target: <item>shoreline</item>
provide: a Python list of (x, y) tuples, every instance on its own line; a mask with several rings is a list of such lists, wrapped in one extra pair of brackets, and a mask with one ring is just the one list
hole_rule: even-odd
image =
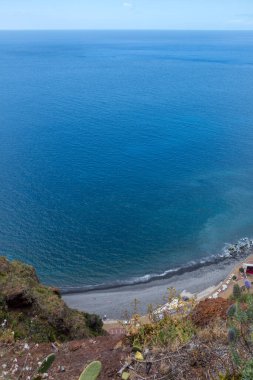
[(117, 289), (141, 285), (151, 285), (157, 281), (166, 281), (177, 276), (198, 271), (205, 267), (209, 267), (215, 265), (220, 265), (223, 263), (227, 263), (229, 259), (231, 262), (235, 261), (239, 261), (247, 257), (251, 253), (253, 253), (253, 240), (246, 237), (240, 239), (234, 244), (226, 244), (220, 254), (203, 257), (196, 261), (191, 261), (184, 265), (166, 270), (162, 273), (147, 274), (137, 278), (133, 278), (132, 280), (117, 281), (107, 284), (106, 283), (97, 285), (78, 287), (62, 287), (60, 290), (62, 295), (66, 295), (102, 291), (119, 290)]
[(130, 281), (117, 282), (109, 284), (103, 284), (99, 285), (73, 288), (61, 288), (61, 295), (66, 296), (73, 294), (81, 294), (94, 292), (105, 291), (109, 291), (118, 290), (122, 288), (128, 288), (142, 286), (152, 286), (153, 283), (164, 281), (164, 282), (169, 281), (175, 277), (180, 276), (194, 272), (200, 270), (205, 267), (211, 267), (214, 265), (218, 265), (223, 263), (227, 263), (228, 259), (229, 261), (239, 260), (238, 256), (233, 257), (225, 256), (212, 256), (209, 258), (203, 259), (197, 262), (193, 262), (188, 265), (183, 266), (173, 269), (168, 270), (161, 274), (145, 275), (133, 281), (129, 280)]
[(103, 317), (105, 314), (109, 320), (121, 319), (125, 319), (126, 312), (130, 314), (133, 312), (133, 303), (136, 298), (138, 301), (138, 310), (139, 314), (143, 315), (147, 314), (148, 305), (152, 304), (156, 308), (166, 303), (166, 292), (168, 288), (172, 287), (181, 292), (185, 290), (194, 294), (198, 299), (209, 296), (215, 289), (239, 263), (252, 253), (248, 252), (246, 256), (233, 258), (225, 258), (221, 261), (209, 264), (190, 271), (185, 272), (180, 274), (176, 274), (166, 279), (158, 279), (151, 282), (117, 287), (109, 289), (94, 289), (89, 291), (63, 294), (63, 298), (69, 307), (84, 311), (91, 313), (95, 313)]

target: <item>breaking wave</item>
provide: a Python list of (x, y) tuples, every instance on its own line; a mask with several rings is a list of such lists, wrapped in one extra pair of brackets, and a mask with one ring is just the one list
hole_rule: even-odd
[(103, 290), (114, 289), (133, 285), (149, 283), (156, 280), (167, 279), (176, 275), (180, 275), (185, 273), (194, 271), (200, 268), (218, 263), (227, 260), (239, 260), (244, 258), (248, 256), (253, 250), (253, 240), (246, 237), (237, 241), (235, 244), (227, 243), (219, 254), (205, 257), (197, 261), (191, 261), (185, 265), (167, 270), (162, 273), (158, 274), (149, 274), (139, 277), (123, 281), (116, 281), (112, 283), (79, 287), (62, 287), (61, 290), (62, 294), (80, 293), (98, 290)]

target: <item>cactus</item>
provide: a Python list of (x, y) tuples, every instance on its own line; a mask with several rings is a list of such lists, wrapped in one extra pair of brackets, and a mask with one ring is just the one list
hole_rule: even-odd
[(227, 311), (227, 316), (231, 318), (235, 316), (237, 309), (236, 310), (236, 305), (234, 304), (230, 306)]
[(233, 287), (233, 297), (237, 300), (239, 300), (241, 296), (241, 290), (239, 285), (237, 284), (236, 283)]
[(48, 371), (55, 359), (55, 354), (51, 353), (53, 354), (48, 355), (43, 361), (41, 365), (38, 370), (38, 373), (41, 374), (46, 373)]
[(228, 339), (229, 343), (234, 343), (236, 341), (237, 337), (237, 332), (235, 328), (233, 327), (231, 327), (228, 331)]
[(102, 365), (100, 361), (94, 361), (88, 365), (84, 370), (81, 375), (80, 374), (79, 380), (96, 380), (98, 377), (101, 371), (102, 367)]
[(135, 355), (135, 359), (138, 361), (140, 361), (144, 360), (144, 358), (141, 352), (137, 351)]

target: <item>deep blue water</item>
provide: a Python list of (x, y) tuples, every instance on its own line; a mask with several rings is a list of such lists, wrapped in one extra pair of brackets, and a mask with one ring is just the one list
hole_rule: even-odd
[(244, 236), (253, 237), (253, 32), (0, 32), (0, 252), (11, 258), (18, 258), (35, 265), (43, 281), (65, 287), (93, 285), (133, 279), (147, 274), (158, 273), (216, 253), (220, 253), (226, 242), (234, 242)]

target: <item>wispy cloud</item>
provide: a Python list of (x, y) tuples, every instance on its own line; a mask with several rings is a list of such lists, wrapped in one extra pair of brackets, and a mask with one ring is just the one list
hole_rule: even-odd
[(134, 5), (130, 2), (128, 1), (124, 1), (126, 2), (123, 2), (123, 7), (128, 8), (132, 8), (133, 6)]
[(234, 17), (234, 18), (230, 20), (230, 24), (240, 25), (245, 26), (253, 26), (253, 14), (239, 14)]

